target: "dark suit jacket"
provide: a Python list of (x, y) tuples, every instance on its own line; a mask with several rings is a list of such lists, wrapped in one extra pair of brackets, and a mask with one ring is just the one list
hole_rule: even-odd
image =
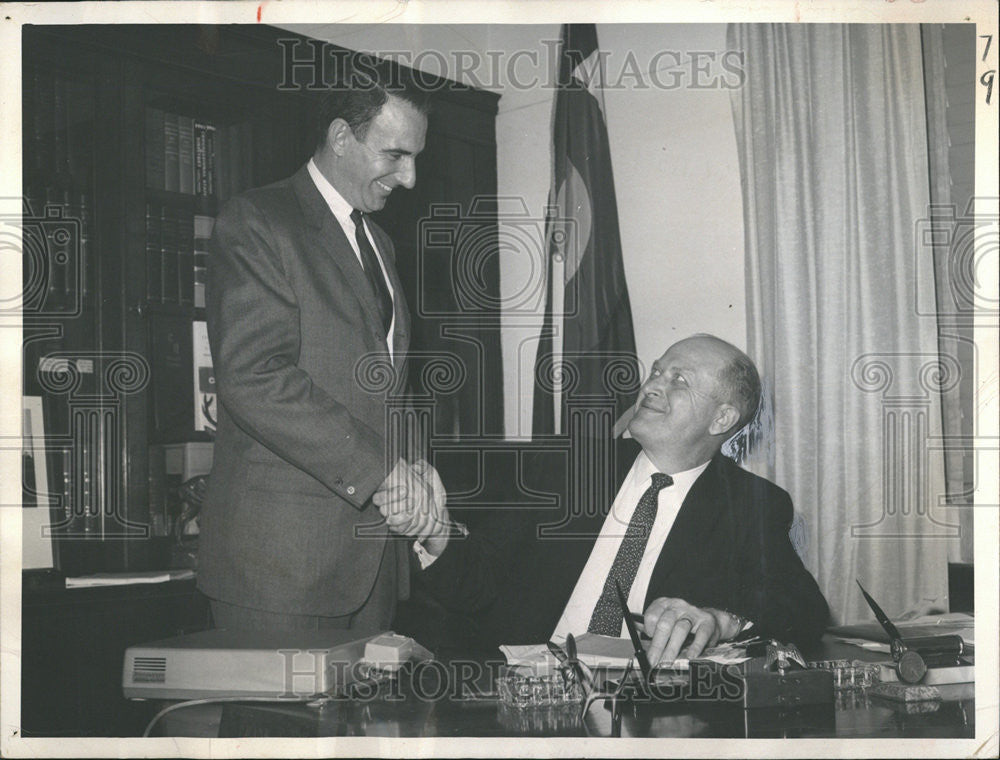
[[(787, 535), (793, 515), (790, 495), (773, 484), (742, 469), (725, 456), (717, 455), (691, 488), (677, 516), (653, 571), (645, 605), (660, 596), (681, 598), (694, 605), (728, 610), (753, 620), (763, 635), (800, 644), (818, 639), (828, 623), (828, 607), (818, 587), (792, 547)], [(539, 537), (539, 525), (556, 521), (552, 510), (503, 510), (473, 529), (466, 540), (454, 540), (430, 567), (418, 573), (415, 586), (442, 604), (450, 626), (467, 634), (438, 638), (437, 645), (492, 647), (502, 643), (535, 643), (546, 640), (552, 633), (589, 556), (605, 516), (576, 517), (547, 536)]]
[[(386, 394), (406, 382), (403, 363), (408, 344), (409, 316), (395, 267), (393, 245), (381, 228), (370, 225), (394, 289), (396, 384), (387, 389), (384, 374), (358, 364), (367, 355), (382, 354), (389, 361), (375, 300), (361, 266), (342, 229), (303, 166), (292, 178), (249, 192), (230, 201), (216, 220), (209, 260), (207, 315), (219, 403), (219, 420), (213, 466), (201, 520), (198, 586), (210, 597), (245, 606), (298, 614), (343, 615), (358, 609), (370, 591), (386, 544), (386, 528), (370, 497), (386, 475)], [(356, 537), (356, 529), (380, 523), (367, 537)]]

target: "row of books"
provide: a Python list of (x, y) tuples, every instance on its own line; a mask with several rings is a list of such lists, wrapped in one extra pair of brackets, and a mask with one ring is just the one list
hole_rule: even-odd
[(213, 200), (220, 202), (252, 186), (253, 145), (252, 124), (246, 122), (220, 126), (198, 119), (147, 106), (145, 113), (145, 162), (147, 187), (195, 196), (198, 209), (211, 211)]
[(91, 201), (89, 195), (74, 188), (61, 188), (53, 186), (28, 185), (26, 189), (22, 210), (23, 254), (23, 308), (25, 314), (40, 314), (79, 313), (87, 296), (87, 260), (90, 239)]
[(24, 186), (38, 188), (49, 187), (67, 191), (71, 195), (81, 192), (89, 192), (92, 178), (94, 143), (96, 132), (92, 85), (85, 81), (58, 76), (35, 67), (28, 67), (23, 74), (25, 85), (22, 140)]
[(215, 217), (196, 213), (186, 207), (146, 203), (145, 245), (146, 255), (146, 298), (150, 302), (203, 308), (209, 244)]

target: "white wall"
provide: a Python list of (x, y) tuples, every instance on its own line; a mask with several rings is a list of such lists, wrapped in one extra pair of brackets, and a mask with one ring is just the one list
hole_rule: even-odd
[[(618, 204), (624, 262), (640, 362), (647, 367), (674, 340), (697, 331), (711, 332), (744, 347), (746, 334), (742, 213), (737, 156), (728, 89), (655, 88), (652, 77), (644, 77), (646, 89), (625, 75), (629, 53), (646, 69), (660, 51), (677, 51), (685, 59), (689, 51), (723, 52), (725, 43), (724, 25), (599, 25), (598, 38), (602, 50), (608, 51), (607, 82), (627, 85), (605, 91), (605, 104)], [(542, 214), (550, 180), (551, 89), (513, 93), (508, 89), (501, 98), (498, 122), (498, 192), (523, 195), (532, 211)], [(510, 317), (504, 320), (503, 339), (507, 436), (530, 435), (533, 364), (539, 325)], [(513, 27), (489, 38), (492, 46), (511, 51), (534, 44), (542, 61), (545, 47), (536, 40), (558, 38), (558, 25), (539, 28)], [(524, 256), (510, 256), (502, 262), (501, 281), (506, 294), (522, 290), (529, 270)], [(657, 81), (668, 84), (674, 81), (661, 67)], [(675, 58), (662, 55), (659, 60), (670, 66)]]
[[(744, 291), (743, 228), (738, 165), (728, 89), (691, 87), (721, 74), (717, 61), (706, 76), (691, 74), (690, 52), (722, 53), (725, 48), (725, 25), (598, 25), (600, 49), (607, 51), (607, 82), (623, 85), (605, 90), (605, 102), (619, 213), (623, 255), (640, 361), (645, 368), (675, 339), (704, 330), (744, 347), (746, 328)], [(550, 180), (550, 139), (553, 90), (545, 84), (550, 78), (551, 41), (559, 39), (559, 25), (342, 25), (289, 26), (295, 31), (355, 49), (379, 53), (408, 51), (412, 58), (424, 53), (419, 67), (501, 93), (497, 123), (498, 194), (522, 198), (532, 219), (539, 220), (537, 240), (527, 243), (518, 226), (501, 220), (501, 290), (508, 308), (501, 316), (505, 398), (505, 426), (508, 437), (531, 435), (532, 373), (544, 295), (540, 278), (545, 276), (540, 232)], [(478, 54), (482, 62), (464, 75), (441, 70), (441, 59), (426, 51), (442, 52), (451, 67), (456, 49)], [(648, 70), (654, 60), (659, 83), (682, 83), (672, 90), (655, 84)], [(640, 78), (626, 75), (633, 60)], [(678, 56), (656, 54), (673, 50)]]

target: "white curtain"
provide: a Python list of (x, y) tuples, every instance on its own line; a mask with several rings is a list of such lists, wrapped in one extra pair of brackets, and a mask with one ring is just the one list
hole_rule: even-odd
[(916, 25), (731, 25), (729, 46), (744, 52), (745, 82), (732, 96), (741, 163), (746, 236), (748, 347), (772, 393), (773, 433), (756, 452), (753, 467), (789, 491), (801, 517), (800, 550), (827, 598), (836, 623), (872, 618), (854, 581), (857, 577), (890, 615), (923, 605), (947, 604), (946, 556), (958, 533), (956, 517), (940, 505), (945, 495), (941, 450), (940, 385), (955, 382), (953, 366), (939, 360), (934, 309), (933, 257), (921, 234), (929, 203), (928, 151), (920, 27)]

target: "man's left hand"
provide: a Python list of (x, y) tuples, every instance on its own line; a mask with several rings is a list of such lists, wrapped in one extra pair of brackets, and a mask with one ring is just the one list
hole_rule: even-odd
[[(682, 599), (661, 597), (654, 600), (644, 613), (644, 627), (651, 640), (647, 653), (650, 664), (654, 667), (659, 664), (670, 664), (680, 656), (686, 659), (697, 657), (707, 648), (714, 646), (720, 639), (720, 624), (712, 611), (693, 606)], [(692, 642), (684, 648), (684, 643), (690, 634), (694, 636)]]

